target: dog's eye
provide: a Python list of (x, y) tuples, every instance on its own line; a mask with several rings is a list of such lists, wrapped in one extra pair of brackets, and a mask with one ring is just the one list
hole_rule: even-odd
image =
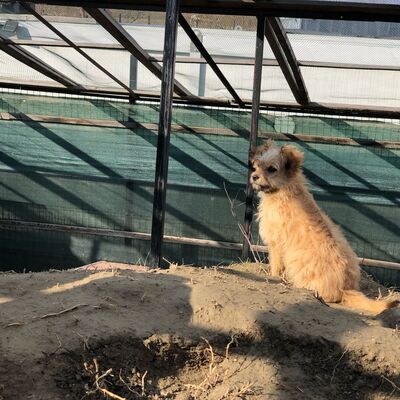
[(273, 167), (274, 166), (269, 166), (267, 169), (267, 170), (269, 173), (273, 173), (277, 171), (277, 168)]

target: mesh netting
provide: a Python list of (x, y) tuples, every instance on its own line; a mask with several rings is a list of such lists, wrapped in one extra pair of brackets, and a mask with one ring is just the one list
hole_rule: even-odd
[[(33, 96), (2, 92), (0, 106), (3, 118), (0, 122), (0, 202), (2, 219), (56, 224), (64, 226), (96, 228), (150, 233), (157, 134), (158, 104), (131, 104), (104, 100)], [(260, 114), (260, 135), (267, 136), (281, 135), (278, 144), (293, 140), (305, 153), (305, 172), (317, 202), (341, 226), (356, 252), (363, 257), (396, 261), (400, 260), (398, 207), (399, 201), (399, 120), (362, 119), (272, 111)], [(248, 132), (250, 121), (250, 112), (213, 108), (174, 107), (170, 154), (165, 231), (166, 235), (240, 243), (243, 238), (238, 225), (243, 223), (243, 207), (247, 170)], [(37, 265), (44, 266), (60, 257), (59, 263), (85, 263), (101, 258), (132, 262), (146, 259), (149, 243), (142, 240), (61, 232), (23, 231), (17, 233), (22, 236), (21, 247), (36, 254)], [(211, 249), (167, 243), (165, 249), (168, 259), (200, 265), (231, 261), (240, 255), (236, 250)], [(17, 234), (2, 229), (2, 255), (14, 266), (15, 252), (6, 248)], [(62, 124), (47, 121), (51, 116), (85, 119)], [(354, 138), (352, 143), (323, 142), (324, 138)], [(128, 127), (105, 127), (102, 122), (125, 121)], [(68, 238), (67, 244), (51, 246), (53, 238), (57, 244)], [(253, 225), (254, 242), (258, 241), (257, 228)], [(370, 144), (356, 143), (361, 138), (371, 140)], [(66, 248), (71, 253), (71, 259), (65, 258)], [(10, 112), (18, 120), (9, 120)], [(45, 253), (51, 253), (51, 257), (45, 260)]]

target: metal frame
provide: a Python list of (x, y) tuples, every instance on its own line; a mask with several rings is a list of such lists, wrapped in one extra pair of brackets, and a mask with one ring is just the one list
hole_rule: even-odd
[[(304, 61), (296, 60), (299, 67), (327, 68), (330, 69), (349, 69), (387, 71), (400, 71), (400, 66), (388, 65), (359, 64), (345, 63), (337, 63), (318, 61)], [(63, 41), (32, 40), (14, 39), (12, 43), (21, 46), (34, 46), (55, 47), (66, 48), (71, 47)], [(227, 56), (219, 56), (217, 57), (213, 57), (214, 64), (226, 65), (249, 66), (254, 65), (254, 58), (249, 58), (239, 57), (239, 58)], [(75, 44), (80, 48), (85, 49), (114, 50), (125, 50), (123, 46), (119, 44), (108, 44), (82, 43)], [(191, 63), (205, 64), (209, 63), (203, 57), (181, 56), (176, 55), (176, 63)], [(276, 59), (268, 58), (263, 58), (263, 66), (280, 66)], [(154, 55), (150, 57), (150, 62), (162, 62), (162, 56), (156, 56)], [(8, 43), (6, 38), (4, 43)]]
[[(310, 102), (308, 94), (299, 66), (289, 40), (282, 24), (279, 18), (272, 17), (266, 19), (266, 34), (269, 33), (267, 39), (282, 70), (296, 100), (301, 104), (306, 104)], [(295, 81), (292, 83), (292, 78)]]
[(154, 265), (162, 266), (162, 250), (164, 231), (166, 196), (168, 172), (169, 150), (170, 137), (172, 114), (172, 107), (174, 80), (178, 21), (179, 17), (179, 0), (167, 0), (166, 8), (163, 67), (159, 120), (157, 151), (154, 194), (153, 199), (153, 210), (151, 239), (150, 262)]
[(27, 4), (20, 3), (25, 9), (41, 22), (48, 28), (62, 39), (66, 43), (75, 50), (92, 64), (123, 88), (127, 91), (132, 99), (138, 99), (139, 97), (131, 88), (126, 85), (112, 74), (105, 68), (96, 61), (67, 37)]
[(189, 37), (200, 53), (209, 65), (231, 95), (239, 105), (239, 106), (244, 107), (244, 103), (233, 88), (220, 69), (197, 36), (188, 23), (182, 14), (180, 12), (179, 17), (179, 23)]
[(248, 157), (249, 161), (248, 176), (246, 190), (246, 196), (245, 211), (243, 231), (243, 237), (242, 259), (245, 260), (249, 259), (250, 243), (250, 230), (253, 214), (253, 189), (250, 180), (251, 171), (250, 158), (255, 149), (258, 135), (259, 115), (261, 91), (262, 73), (262, 63), (264, 47), (264, 36), (266, 21), (264, 17), (257, 17), (257, 26), (255, 60), (253, 80), (253, 96), (252, 103), (251, 126), (249, 141), (249, 153)]
[[(160, 79), (162, 79), (162, 67), (158, 64), (154, 62), (148, 52), (141, 47), (129, 34), (106, 10), (97, 8), (90, 8), (84, 7), (84, 10), (90, 15), (109, 33), (128, 51), (135, 57), (151, 72)], [(175, 80), (174, 81), (174, 91), (181, 96), (189, 96), (192, 94), (185, 87)]]
[[(382, 2), (366, 3), (360, 0), (352, 2), (339, 0), (335, 1), (315, 0), (260, 0), (256, 1), (236, 0), (182, 0), (180, 7), (181, 12), (214, 14), (239, 15), (250, 15), (255, 16), (259, 15), (283, 17), (289, 17), (323, 19), (338, 19), (360, 21), (377, 21), (400, 22), (400, 8), (394, 1), (390, 4)], [(165, 11), (165, 0), (114, 0), (111, 8), (155, 11)], [(101, 8), (110, 7), (110, 0), (68, 0), (69, 6), (79, 6)], [(30, 0), (31, 3), (59, 5), (65, 5), (65, 0)]]
[[(50, 23), (27, 6), (25, 1), (20, 2), (37, 18), (60, 37), (65, 43), (77, 51), (121, 86), (122, 90), (99, 90), (92, 88), (82, 87), (31, 54), (10, 39), (0, 37), (0, 49), (64, 86), (25, 84), (13, 82), (0, 82), (0, 86), (83, 94), (105, 96), (125, 97), (129, 94), (133, 98), (160, 100), (160, 107), (152, 224), (150, 264), (162, 266), (162, 248), (164, 237), (164, 228), (172, 106), (173, 101), (178, 103), (212, 105), (247, 108), (252, 107), (251, 128), (249, 142), (249, 155), (254, 149), (257, 139), (259, 110), (264, 108), (288, 111), (300, 111), (314, 113), (400, 118), (400, 113), (398, 109), (379, 108), (316, 104), (311, 102), (299, 66), (338, 68), (351, 68), (345, 64), (314, 63), (298, 62), (285, 31), (278, 17), (292, 17), (328, 19), (400, 22), (400, 6), (377, 3), (367, 4), (360, 1), (284, 0), (262, 0), (256, 1), (234, 0), (124, 0), (115, 1), (70, 0), (68, 6), (80, 6), (116, 39), (120, 45), (103, 46), (75, 44), (66, 37)], [(257, 16), (257, 33), (255, 62), (241, 60), (242, 64), (254, 64), (253, 95), (252, 100), (240, 98), (216, 63), (234, 63), (221, 58), (213, 59), (180, 12), (187, 12), (220, 14), (222, 9), (224, 14)], [(186, 59), (184, 62), (208, 63), (232, 96), (235, 102), (195, 96), (174, 79), (178, 21), (205, 60)], [(162, 81), (161, 94), (133, 91), (84, 52), (81, 48), (122, 48), (128, 51), (150, 71)], [(166, 25), (162, 68), (157, 62), (160, 58), (150, 56), (103, 7), (141, 10), (166, 11)], [(262, 70), (262, 65), (279, 65), (298, 104), (285, 104), (260, 102)], [(242, 258), (248, 259), (251, 246), (249, 239), (253, 208), (253, 191), (248, 179), (246, 194), (246, 205), (244, 227), (245, 236), (242, 248)], [(263, 60), (264, 37), (267, 38), (277, 60)], [(57, 5), (65, 5), (65, 0), (31, 0), (30, 3), (41, 3)], [(372, 66), (368, 69), (386, 69)], [(65, 45), (52, 43), (47, 45)], [(361, 66), (350, 66), (356, 68)]]
[(21, 47), (12, 42), (9, 38), (6, 42), (0, 34), (0, 49), (12, 57), (32, 68), (51, 79), (63, 85), (68, 88), (73, 88), (77, 89), (81, 86), (75, 82), (53, 68), (38, 58)]
[[(265, 26), (265, 35), (282, 71), (296, 101), (300, 104), (305, 104), (309, 103), (308, 95), (299, 69), (292, 50), (286, 36), (280, 30), (280, 25), (272, 18), (267, 18)], [(287, 58), (288, 54), (291, 61)], [(298, 83), (300, 83), (300, 87)]]

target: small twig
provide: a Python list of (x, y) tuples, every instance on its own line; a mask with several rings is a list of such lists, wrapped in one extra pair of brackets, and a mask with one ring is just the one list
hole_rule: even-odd
[(383, 375), (381, 375), (383, 379), (384, 379), (392, 385), (394, 389), (393, 391), (397, 390), (398, 391), (400, 392), (400, 387), (399, 387), (392, 381), (385, 376)]
[[(106, 371), (106, 372), (99, 376), (96, 376), (96, 381), (95, 383), (97, 386), (99, 381), (112, 373), (112, 368), (111, 368)], [(98, 374), (99, 373), (95, 374), (98, 375)]]
[(348, 349), (345, 349), (341, 356), (340, 357), (338, 361), (334, 367), (330, 381), (331, 385), (332, 384), (336, 370), (340, 363), (340, 362), (344, 356), (348, 351)]
[(33, 317), (43, 319), (58, 316), (63, 314), (74, 310), (78, 308), (88, 306), (88, 304), (78, 304), (76, 305), (56, 313), (52, 313), (46, 314), (40, 317)]
[[(246, 234), (242, 225), (237, 221), (237, 224), (242, 234), (245, 238), (248, 243), (253, 256), (256, 261), (260, 263), (261, 262), (261, 258), (259, 254), (256, 255), (252, 247), (252, 245), (247, 234)], [(232, 201), (226, 188), (225, 183), (226, 182), (223, 182), (224, 190), (227, 198), (229, 202), (232, 216), (236, 219), (237, 215), (235, 211), (235, 202), (236, 198)]]
[(121, 382), (125, 385), (130, 392), (138, 396), (140, 396), (140, 393), (132, 389), (130, 384), (123, 379), (121, 375), (121, 369), (119, 373), (119, 378)]
[(235, 207), (234, 202), (236, 199), (236, 197), (234, 201), (232, 201), (229, 195), (225, 185), (225, 180), (223, 183), (224, 190), (228, 200), (230, 204), (230, 207), (232, 216), (236, 218), (236, 214), (234, 210)]
[(117, 400), (126, 400), (126, 398), (125, 398), (113, 393), (107, 389), (100, 386), (99, 381), (112, 373), (112, 368), (108, 369), (106, 372), (99, 376), (99, 366), (96, 358), (94, 358), (93, 361), (95, 368), (96, 375), (95, 384), (96, 388), (106, 396), (110, 397)]
[(330, 307), (319, 294), (316, 290), (314, 293), (314, 297), (320, 302), (324, 305), (328, 307)]
[(74, 331), (74, 333), (76, 333), (80, 338), (81, 336), (81, 338), (83, 342), (83, 347), (84, 351), (87, 350), (85, 351), (90, 351), (89, 341), (90, 340), (86, 338), (78, 332)]
[(225, 351), (225, 359), (228, 359), (229, 355), (229, 350), (230, 346), (234, 343), (237, 344), (237, 340), (234, 334), (233, 336), (232, 334), (230, 342), (227, 345)]
[(124, 397), (122, 397), (116, 394), (115, 394), (104, 388), (99, 387), (98, 389), (105, 395), (114, 399), (119, 400), (128, 400)]
[(215, 359), (213, 349), (211, 345), (207, 339), (203, 337), (202, 338), (207, 344), (209, 348), (208, 350), (210, 351), (211, 357), (211, 361), (209, 367), (209, 372), (211, 375), (214, 369), (214, 363)]
[(5, 328), (17, 326), (21, 326), (25, 324), (24, 322), (13, 322), (15, 323), (10, 323), (6, 325), (5, 324)]
[(239, 229), (249, 245), (249, 247), (252, 253), (253, 257), (256, 262), (261, 263), (261, 260), (257, 251), (257, 256), (253, 249), (251, 242), (248, 236), (244, 230), (243, 226), (238, 222), (237, 224), (238, 224)]
[(213, 348), (209, 342), (206, 338), (202, 337), (203, 340), (207, 343), (208, 347), (208, 349), (211, 355), (211, 359), (209, 367), (209, 371), (208, 373), (200, 384), (196, 385), (192, 384), (185, 384), (184, 386), (189, 388), (195, 390), (194, 396), (192, 397), (197, 398), (197, 393), (203, 392), (208, 388), (214, 387), (213, 386), (217, 383), (210, 380), (213, 376), (216, 370), (217, 366), (214, 366), (215, 359), (214, 354)]
[(142, 397), (146, 396), (145, 395), (145, 378), (148, 372), (147, 370), (146, 370), (141, 379), (141, 390), (142, 388), (141, 393)]
[(48, 353), (48, 356), (51, 356), (57, 353), (59, 349), (60, 350), (63, 346), (62, 347), (62, 343), (58, 335), (56, 333), (55, 335), (59, 343), (57, 349), (50, 353)]
[(252, 382), (248, 382), (247, 384), (246, 382), (238, 392), (236, 395), (236, 396), (241, 397), (239, 396), (244, 395), (252, 393), (251, 389), (254, 385), (254, 383)]

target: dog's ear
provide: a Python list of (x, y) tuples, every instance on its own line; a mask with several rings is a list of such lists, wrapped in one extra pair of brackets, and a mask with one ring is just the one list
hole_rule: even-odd
[(257, 146), (254, 150), (250, 152), (250, 161), (253, 162), (256, 157), (262, 154), (272, 147), (275, 146), (274, 142), (270, 139), (269, 139), (265, 141), (261, 145)]
[(281, 152), (283, 156), (284, 164), (284, 168), (286, 175), (290, 177), (294, 176), (296, 172), (300, 170), (303, 164), (304, 158), (304, 153), (294, 146), (290, 145), (285, 145), (281, 147)]

